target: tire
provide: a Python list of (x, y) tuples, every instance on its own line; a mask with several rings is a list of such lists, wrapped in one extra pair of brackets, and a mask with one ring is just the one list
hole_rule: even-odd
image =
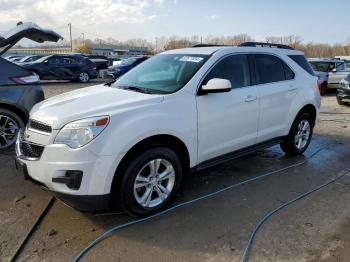
[(15, 144), (17, 136), (19, 129), (24, 128), (24, 123), (22, 119), (16, 113), (5, 108), (0, 108), (0, 152), (5, 152), (11, 149), (12, 149)]
[(327, 82), (323, 82), (325, 83), (322, 83), (320, 90), (320, 95), (323, 96), (327, 94)]
[(282, 150), (286, 153), (290, 155), (298, 155), (303, 154), (308, 147), (310, 143), (312, 137), (314, 124), (314, 120), (309, 113), (303, 113), (297, 117), (292, 126), (288, 135), (284, 141), (280, 145)]
[(90, 81), (90, 77), (88, 73), (86, 72), (81, 72), (80, 74), (79, 72), (78, 81), (81, 83), (86, 83)]
[[(165, 147), (155, 147), (145, 151), (131, 161), (121, 180), (119, 192), (120, 192), (119, 197), (121, 207), (130, 213), (137, 216), (148, 216), (163, 210), (174, 198), (181, 184), (183, 172), (183, 170), (180, 159), (175, 152)], [(166, 179), (161, 179), (162, 174), (168, 174)], [(157, 172), (152, 172), (151, 165), (155, 171)]]

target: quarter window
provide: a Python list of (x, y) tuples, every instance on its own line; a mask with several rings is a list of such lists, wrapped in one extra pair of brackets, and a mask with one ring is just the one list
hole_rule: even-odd
[(226, 79), (231, 82), (232, 88), (236, 88), (245, 87), (251, 85), (250, 78), (249, 64), (247, 55), (233, 55), (228, 57), (227, 57), (222, 60), (217, 64), (214, 67), (206, 77), (203, 84), (206, 84), (210, 80), (215, 78)]

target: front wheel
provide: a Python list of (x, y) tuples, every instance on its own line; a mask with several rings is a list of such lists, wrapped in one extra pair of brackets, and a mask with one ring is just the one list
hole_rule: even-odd
[(295, 120), (287, 137), (284, 142), (281, 143), (281, 149), (286, 153), (291, 155), (295, 155), (302, 154), (308, 147), (312, 137), (314, 123), (313, 119), (309, 113), (303, 113)]
[(90, 78), (89, 74), (86, 72), (81, 72), (79, 75), (79, 82), (84, 83), (85, 83), (89, 82)]
[(182, 177), (182, 167), (181, 162), (176, 153), (168, 148), (162, 147), (157, 147), (145, 151), (134, 159), (126, 170), (120, 185), (120, 198), (122, 206), (131, 213), (138, 216), (147, 216), (156, 213), (160, 211), (169, 204), (174, 197), (181, 183)]

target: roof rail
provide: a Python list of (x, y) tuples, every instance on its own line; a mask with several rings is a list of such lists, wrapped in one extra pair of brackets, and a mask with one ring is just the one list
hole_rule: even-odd
[(223, 46), (225, 45), (211, 44), (197, 44), (192, 46), (193, 48), (200, 47), (212, 47), (219, 46)]
[(280, 44), (271, 43), (259, 42), (244, 42), (237, 46), (242, 47), (266, 47), (273, 48), (288, 49), (293, 50), (295, 49), (291, 47), (286, 45)]

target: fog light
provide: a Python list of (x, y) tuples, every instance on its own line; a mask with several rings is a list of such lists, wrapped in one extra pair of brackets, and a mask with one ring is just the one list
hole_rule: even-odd
[(82, 171), (76, 170), (68, 170), (67, 172), (66, 170), (65, 176), (52, 178), (52, 182), (57, 183), (61, 183), (67, 185), (67, 187), (74, 190), (78, 190), (80, 187), (82, 179), (83, 173)]

